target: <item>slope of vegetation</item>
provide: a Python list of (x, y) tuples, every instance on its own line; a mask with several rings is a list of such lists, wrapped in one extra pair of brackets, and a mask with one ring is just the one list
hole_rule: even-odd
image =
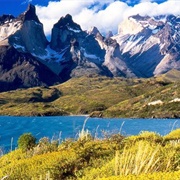
[[(153, 132), (142, 132), (138, 135), (134, 136), (124, 137), (119, 134), (115, 134), (101, 139), (95, 139), (86, 131), (82, 131), (78, 139), (77, 140), (67, 139), (58, 144), (58, 141), (51, 142), (48, 138), (44, 137), (36, 144), (27, 149), (21, 146), (18, 149), (0, 157), (0, 179), (5, 179), (12, 180), (16, 179), (37, 180), (43, 179), (54, 180), (93, 180), (97, 179), (106, 180), (114, 180), (118, 179), (127, 180), (157, 180), (161, 179), (166, 180), (179, 180), (180, 174), (180, 146), (179, 142), (180, 138), (180, 129), (178, 129), (165, 136), (161, 136)], [(28, 133), (19, 138), (19, 143), (21, 144), (26, 141), (23, 137), (32, 137), (32, 135)]]
[[(159, 76), (155, 78), (145, 79), (132, 79), (118, 78), (96, 77), (88, 77), (74, 78), (62, 84), (51, 87), (39, 87), (6, 92), (0, 93), (0, 114), (3, 115), (33, 116), (56, 115), (65, 115), (90, 114), (91, 116), (108, 117), (140, 117), (144, 118), (147, 117), (168, 118), (166, 117), (175, 118), (180, 117), (180, 88), (179, 71), (173, 71), (173, 70), (164, 75)], [(153, 103), (158, 102), (160, 103)]]

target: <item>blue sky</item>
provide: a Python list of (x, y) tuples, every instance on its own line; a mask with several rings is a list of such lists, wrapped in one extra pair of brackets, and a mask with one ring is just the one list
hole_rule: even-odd
[(27, 6), (27, 5), (29, 2), (35, 5), (38, 4), (43, 6), (47, 6), (49, 1), (50, 0), (0, 0), (1, 1), (0, 4), (0, 15), (5, 14), (11, 14), (15, 16), (17, 16), (21, 13), (26, 10)]
[(171, 14), (180, 15), (180, 0), (58, 0), (54, 1), (54, 0), (48, 1), (50, 0), (1, 0), (0, 9), (0, 15), (5, 14), (11, 14), (17, 17), (21, 13), (25, 11), (29, 3), (35, 4), (37, 14), (40, 20), (44, 25), (44, 29), (47, 36), (51, 33), (51, 29), (54, 23), (58, 21), (60, 17), (64, 16), (68, 13), (72, 15), (75, 22), (81, 25), (82, 29), (86, 30), (95, 25), (100, 31), (104, 33), (111, 30), (115, 33), (117, 32), (118, 26), (124, 19), (131, 15), (139, 14), (142, 15), (151, 15), (149, 16), (164, 14)]

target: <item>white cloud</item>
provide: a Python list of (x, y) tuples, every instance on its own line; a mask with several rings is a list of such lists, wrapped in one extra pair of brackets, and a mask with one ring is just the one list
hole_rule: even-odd
[(114, 31), (113, 32), (117, 31), (117, 27), (120, 21), (122, 21), (123, 17), (122, 16), (122, 12), (128, 9), (128, 5), (119, 1), (118, 1), (111, 3), (106, 9), (95, 12), (89, 9), (85, 9), (80, 13), (74, 16), (74, 20), (79, 23), (80, 23), (83, 29), (88, 29), (92, 26), (96, 26), (102, 32), (107, 32), (110, 30)]
[(111, 30), (115, 33), (117, 32), (118, 24), (125, 18), (131, 15), (139, 14), (142, 15), (148, 15), (173, 14), (177, 15), (180, 14), (180, 0), (169, 0), (165, 2), (159, 4), (154, 1), (156, 0), (141, 0), (140, 3), (133, 6), (131, 6), (119, 0), (103, 0), (105, 1), (99, 0), (63, 0), (56, 2), (49, 2), (48, 6), (36, 6), (36, 10), (40, 20), (44, 25), (46, 35), (50, 35), (52, 27), (63, 15), (70, 14), (73, 16), (73, 20), (77, 23), (81, 25), (82, 29), (86, 30), (95, 25), (100, 31), (104, 33)]

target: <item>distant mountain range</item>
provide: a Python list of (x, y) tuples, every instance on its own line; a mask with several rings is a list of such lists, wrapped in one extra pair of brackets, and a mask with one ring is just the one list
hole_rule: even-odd
[(25, 12), (16, 17), (9, 15), (4, 15), (0, 16), (0, 91), (6, 91), (20, 88), (24, 88), (38, 86), (48, 86), (61, 83), (73, 77), (90, 76), (97, 76), (101, 75), (111, 77), (120, 76), (130, 78), (140, 77), (144, 78), (156, 76), (167, 72), (173, 69), (180, 70), (180, 16), (168, 15), (164, 15), (156, 17), (143, 17), (139, 15), (131, 16), (118, 26), (118, 35), (113, 35), (111, 31), (104, 37), (95, 26), (84, 32), (79, 25), (73, 21), (72, 16), (68, 14), (64, 17), (61, 17), (57, 23), (53, 25), (50, 43), (47, 40), (43, 30), (43, 25), (39, 20), (36, 14), (34, 6), (30, 4)]

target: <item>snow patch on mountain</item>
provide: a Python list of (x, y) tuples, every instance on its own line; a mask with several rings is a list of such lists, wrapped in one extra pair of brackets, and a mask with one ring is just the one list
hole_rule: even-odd
[(13, 44), (13, 47), (18, 50), (25, 52), (26, 52), (26, 51), (25, 47), (21, 46), (22, 45)]
[(96, 55), (90, 54), (86, 54), (88, 53), (84, 52), (84, 56), (87, 58), (94, 59), (99, 59)]
[(139, 51), (141, 48), (141, 44), (139, 44), (140, 42), (143, 38), (143, 36), (138, 37), (135, 41), (131, 41), (131, 38), (130, 41), (127, 41), (126, 45), (123, 49), (123, 53), (125, 53), (129, 51), (133, 48), (135, 48), (133, 50), (135, 53)]
[(83, 30), (74, 29), (70, 27), (68, 27), (68, 30), (72, 31), (76, 33), (79, 33)]
[(157, 34), (160, 30), (161, 29), (156, 29), (152, 30), (153, 35), (154, 34)]
[(9, 36), (11, 36), (12, 35), (20, 29), (22, 25), (22, 22), (20, 21), (12, 21), (14, 22), (10, 21), (7, 21), (6, 23), (0, 26), (0, 45), (7, 45), (9, 44), (8, 40)]
[(49, 45), (48, 45), (46, 49), (45, 50), (45, 55), (37, 55), (33, 53), (31, 54), (34, 56), (44, 61), (49, 62), (54, 62), (59, 63), (64, 60), (65, 60), (64, 57), (63, 57), (66, 52), (68, 48), (68, 47), (65, 48), (60, 51), (62, 52), (53, 51), (55, 50), (51, 49)]
[(122, 35), (133, 34), (137, 34), (137, 33), (142, 31), (143, 29), (142, 25), (136, 21), (134, 20), (136, 19), (130, 18), (129, 18), (125, 20), (119, 25), (118, 32), (118, 34), (122, 36)]

